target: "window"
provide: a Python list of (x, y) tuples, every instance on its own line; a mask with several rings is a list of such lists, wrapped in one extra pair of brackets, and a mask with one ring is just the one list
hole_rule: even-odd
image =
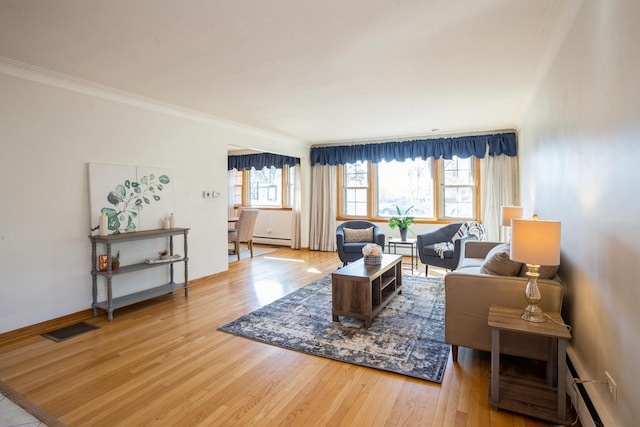
[(375, 194), (377, 202), (377, 217), (392, 216), (397, 213), (396, 206), (404, 211), (412, 206), (411, 213), (414, 217), (434, 218), (434, 208), (435, 202), (432, 160), (417, 160), (382, 162), (377, 165), (377, 190)]
[(344, 211), (347, 216), (366, 216), (367, 214), (369, 180), (368, 177), (368, 162), (358, 162), (354, 164), (348, 164), (344, 166), (344, 183), (343, 190), (344, 194), (343, 198), (345, 207)]
[(338, 202), (342, 217), (369, 219), (379, 219), (396, 215), (396, 205), (403, 211), (412, 206), (410, 213), (418, 219), (430, 220), (475, 219), (477, 202), (478, 186), (476, 175), (478, 160), (474, 158), (461, 159), (455, 157), (451, 160), (418, 159), (401, 162), (393, 161), (374, 164), (367, 162), (361, 162), (339, 166), (339, 183), (341, 190)]
[(455, 158), (451, 160), (444, 160), (441, 170), (441, 201), (442, 199), (440, 216), (444, 218), (454, 218), (458, 219), (473, 218), (475, 210), (475, 192), (476, 188), (474, 176), (475, 176), (472, 158), (463, 159)]
[(282, 169), (273, 167), (266, 167), (260, 170), (253, 169), (240, 171), (234, 170), (235, 185), (234, 204), (237, 207), (242, 206), (279, 208), (284, 207), (290, 207), (291, 193), (293, 190), (293, 183), (292, 179), (293, 175), (292, 168), (285, 165)]

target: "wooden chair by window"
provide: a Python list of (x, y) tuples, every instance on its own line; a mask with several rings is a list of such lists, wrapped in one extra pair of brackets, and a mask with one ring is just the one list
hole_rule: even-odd
[(246, 243), (253, 259), (253, 234), (256, 220), (259, 210), (257, 209), (242, 209), (239, 214), (239, 217), (235, 229), (228, 229), (228, 242), (234, 243), (234, 249), (239, 261), (240, 259), (240, 243)]

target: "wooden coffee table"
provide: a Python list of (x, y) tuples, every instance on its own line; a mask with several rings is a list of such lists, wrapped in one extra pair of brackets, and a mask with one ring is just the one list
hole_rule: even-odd
[(402, 291), (402, 268), (401, 263), (402, 257), (398, 255), (384, 254), (380, 265), (372, 265), (364, 264), (363, 258), (338, 270), (332, 274), (332, 315), (333, 321), (339, 321), (339, 316), (351, 317), (364, 320), (366, 329), (370, 327), (373, 319), (380, 311), (394, 296)]

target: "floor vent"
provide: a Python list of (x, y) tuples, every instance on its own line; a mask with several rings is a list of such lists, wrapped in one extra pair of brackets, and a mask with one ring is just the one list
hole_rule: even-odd
[(82, 334), (93, 330), (99, 327), (85, 322), (81, 322), (74, 324), (58, 329), (54, 330), (41, 334), (42, 336), (50, 339), (54, 341), (59, 342)]

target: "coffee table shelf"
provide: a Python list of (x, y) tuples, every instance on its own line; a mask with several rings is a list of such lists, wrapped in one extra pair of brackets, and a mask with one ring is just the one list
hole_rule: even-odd
[(394, 296), (402, 291), (402, 277), (401, 256), (397, 255), (384, 254), (380, 265), (368, 265), (361, 259), (342, 268), (332, 274), (332, 315), (333, 321), (339, 321), (339, 316), (356, 318), (364, 321), (366, 329), (370, 327), (373, 319), (388, 303)]

